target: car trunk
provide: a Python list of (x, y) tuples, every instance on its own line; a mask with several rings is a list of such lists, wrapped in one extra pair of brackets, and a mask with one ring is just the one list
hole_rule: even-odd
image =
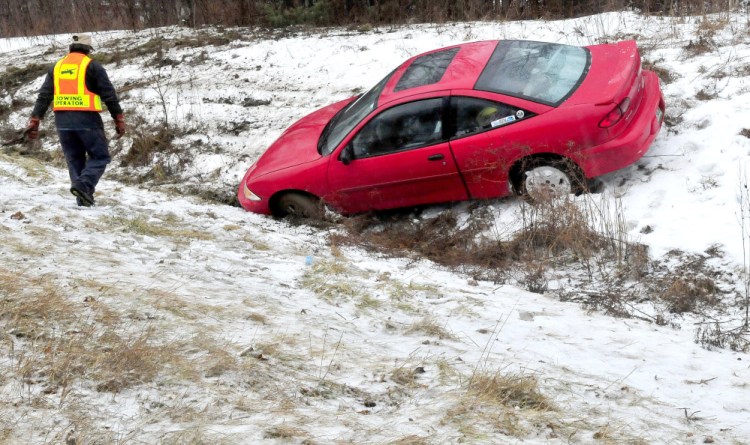
[(600, 112), (602, 117), (599, 126), (606, 133), (609, 138), (614, 138), (620, 134), (628, 127), (640, 105), (643, 98), (643, 82), (641, 68), (641, 61), (635, 40), (630, 40), (612, 44), (601, 44), (587, 47), (591, 53), (591, 63), (588, 74), (581, 86), (571, 98), (566, 102), (565, 106), (588, 104), (594, 104)]

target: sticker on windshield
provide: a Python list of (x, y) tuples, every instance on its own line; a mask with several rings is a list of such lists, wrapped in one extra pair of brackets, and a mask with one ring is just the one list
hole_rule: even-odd
[(521, 119), (523, 118), (525, 114), (523, 110), (518, 110), (516, 113), (516, 117), (519, 119)]
[(515, 121), (516, 120), (516, 116), (512, 115), (505, 117), (491, 122), (491, 126), (494, 127), (502, 126)]

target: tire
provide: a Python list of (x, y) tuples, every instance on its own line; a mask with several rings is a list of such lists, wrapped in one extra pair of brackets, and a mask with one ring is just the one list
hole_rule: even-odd
[(586, 189), (584, 177), (578, 168), (568, 160), (533, 160), (524, 165), (521, 169), (516, 188), (520, 195), (527, 197), (535, 201), (544, 201), (567, 196), (571, 194), (582, 194)]
[(286, 193), (279, 198), (276, 205), (276, 209), (274, 213), (278, 216), (283, 217), (289, 216), (297, 218), (314, 219), (322, 219), (323, 215), (323, 208), (320, 200), (310, 195), (306, 195), (299, 193)]

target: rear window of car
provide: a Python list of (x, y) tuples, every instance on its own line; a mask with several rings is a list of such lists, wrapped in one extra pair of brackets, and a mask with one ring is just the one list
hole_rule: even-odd
[(402, 76), (394, 89), (396, 92), (416, 87), (428, 85), (439, 82), (445, 73), (448, 67), (458, 52), (460, 48), (454, 48), (432, 53), (416, 58), (407, 69)]
[(500, 41), (475, 85), (475, 89), (494, 92), (522, 98), (553, 106), (557, 106), (570, 96), (579, 86), (587, 74), (590, 64), (590, 52), (584, 48), (560, 44), (528, 41)]

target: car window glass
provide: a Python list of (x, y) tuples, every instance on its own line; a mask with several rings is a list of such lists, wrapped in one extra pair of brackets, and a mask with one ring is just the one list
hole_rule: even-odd
[(460, 137), (505, 126), (521, 120), (529, 118), (532, 114), (524, 110), (505, 104), (493, 101), (483, 99), (468, 97), (454, 97), (451, 102), (452, 110), (452, 115), (455, 119), (455, 137)]
[(500, 41), (475, 86), (475, 89), (494, 92), (528, 99), (544, 104), (557, 106), (575, 91), (587, 73), (590, 62), (590, 55), (588, 49), (560, 44), (525, 41)]
[(353, 153), (355, 158), (369, 157), (426, 146), (443, 141), (442, 118), (443, 98), (435, 98), (402, 104), (384, 111), (367, 123), (354, 138), (352, 142)]
[(452, 49), (436, 52), (419, 57), (412, 62), (403, 75), (394, 89), (395, 92), (400, 91), (415, 87), (427, 85), (439, 82), (453, 59), (458, 52), (460, 48), (452, 48)]
[(338, 113), (329, 123), (320, 139), (318, 148), (320, 153), (324, 155), (330, 154), (355, 126), (361, 122), (370, 112), (376, 108), (378, 99), (387, 82), (395, 72), (395, 69), (368, 91)]

